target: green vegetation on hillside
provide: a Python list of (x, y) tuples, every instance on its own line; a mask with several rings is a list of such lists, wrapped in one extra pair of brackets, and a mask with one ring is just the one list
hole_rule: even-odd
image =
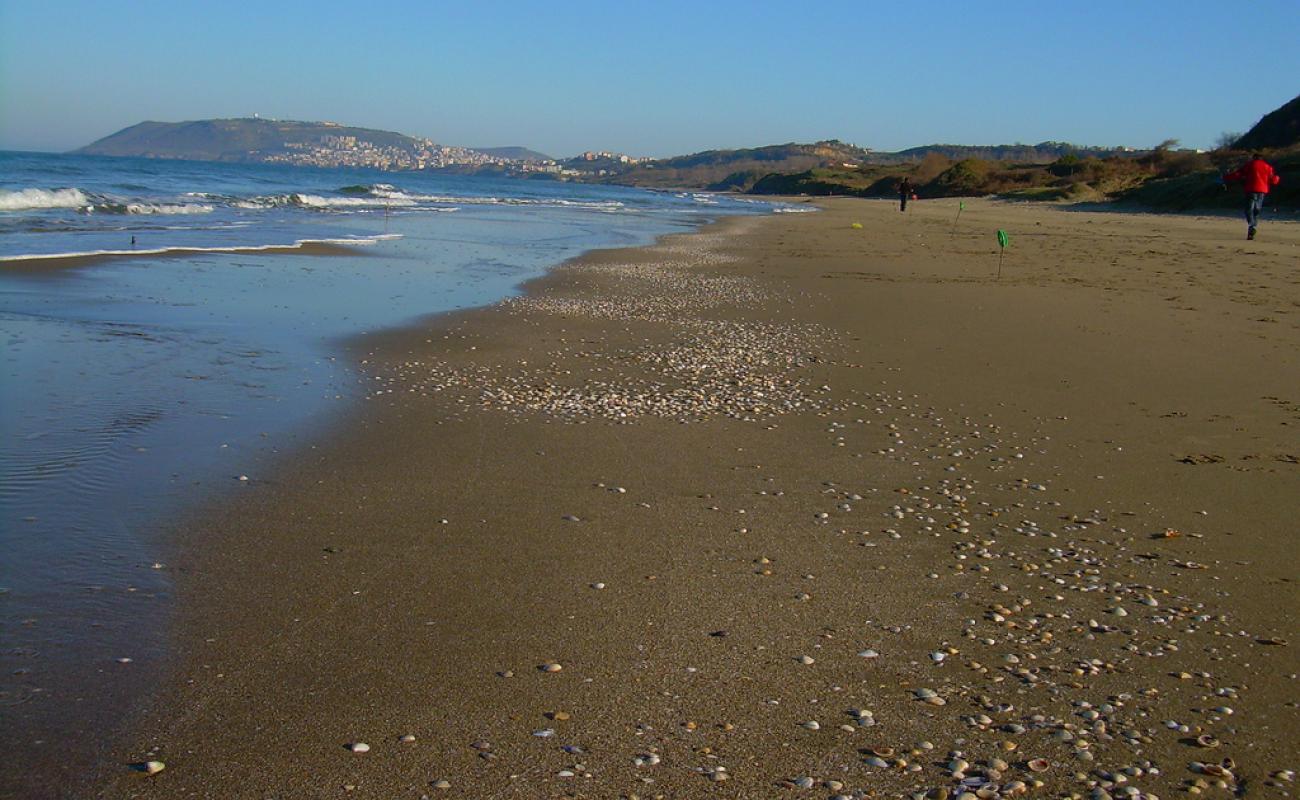
[[(904, 176), (911, 179), (921, 199), (966, 196), (998, 196), (1008, 199), (1090, 201), (1115, 200), (1155, 208), (1182, 210), (1193, 208), (1234, 208), (1240, 205), (1240, 189), (1221, 185), (1220, 176), (1246, 160), (1248, 152), (1226, 150), (1207, 153), (1159, 149), (1136, 155), (1083, 159), (1070, 153), (1049, 164), (1022, 164), (971, 158), (955, 161), (933, 152), (914, 165), (865, 165), (855, 168), (816, 168), (793, 174), (769, 174), (756, 179), (747, 190), (756, 194), (807, 195), (846, 195), (866, 197), (893, 197)], [(1270, 204), (1287, 207), (1300, 206), (1300, 147), (1265, 154), (1285, 179), (1274, 191)]]
[(761, 176), (774, 172), (795, 172), (835, 164), (860, 163), (869, 155), (869, 151), (833, 139), (812, 144), (792, 143), (734, 150), (712, 150), (628, 166), (615, 164), (608, 166), (617, 173), (606, 178), (608, 182), (626, 185), (667, 188), (690, 187), (723, 190), (744, 190)]
[(315, 143), (324, 136), (355, 137), (381, 147), (410, 148), (416, 143), (415, 139), (393, 132), (337, 125), (330, 123), (269, 120), (257, 118), (238, 118), (191, 121), (175, 123), (143, 122), (101, 139), (77, 151), (83, 154), (228, 161), (245, 161), (258, 154), (283, 152), (289, 145)]

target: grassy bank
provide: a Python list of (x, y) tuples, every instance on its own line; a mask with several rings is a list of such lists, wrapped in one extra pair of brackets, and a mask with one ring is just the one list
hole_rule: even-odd
[[(1237, 187), (1222, 185), (1221, 176), (1246, 160), (1249, 153), (1227, 150), (1204, 153), (1187, 151), (1155, 150), (1138, 156), (1113, 156), (1105, 158), (1065, 156), (1046, 164), (1013, 163), (973, 158), (953, 160), (934, 152), (914, 165), (864, 165), (853, 168), (818, 168), (795, 174), (770, 174), (755, 178), (747, 187), (742, 175), (733, 176), (728, 185), (717, 188), (743, 189), (756, 194), (880, 197), (893, 197), (902, 178), (910, 178), (922, 198), (995, 196), (1006, 199), (1057, 201), (1113, 201), (1146, 208), (1175, 211), (1199, 208), (1235, 208), (1241, 203)], [(1271, 202), (1279, 208), (1300, 208), (1300, 146), (1264, 154), (1284, 178), (1272, 195)]]

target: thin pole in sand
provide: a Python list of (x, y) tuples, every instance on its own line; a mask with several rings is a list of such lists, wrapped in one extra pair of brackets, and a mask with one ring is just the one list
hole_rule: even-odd
[(999, 253), (998, 270), (997, 279), (1000, 280), (1002, 272), (1002, 265), (1006, 247), (1009, 246), (1009, 236), (1005, 230), (999, 229), (997, 232), (997, 240), (1000, 248)]
[(959, 201), (959, 204), (956, 216), (955, 216), (953, 225), (950, 231), (950, 238), (954, 235), (957, 227), (960, 216), (964, 208), (964, 201)]

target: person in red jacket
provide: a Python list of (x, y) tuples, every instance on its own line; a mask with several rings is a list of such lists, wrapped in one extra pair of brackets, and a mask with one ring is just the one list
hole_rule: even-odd
[(1224, 176), (1224, 182), (1241, 182), (1247, 197), (1246, 217), (1248, 224), (1248, 240), (1253, 240), (1256, 235), (1258, 219), (1266, 197), (1272, 186), (1280, 184), (1280, 178), (1271, 165), (1264, 161), (1262, 155), (1255, 153), (1245, 165)]

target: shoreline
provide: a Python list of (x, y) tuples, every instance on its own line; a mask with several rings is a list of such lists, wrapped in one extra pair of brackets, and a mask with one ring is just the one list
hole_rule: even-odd
[(14, 256), (0, 257), (0, 270), (15, 273), (34, 273), (86, 267), (104, 263), (144, 257), (159, 259), (182, 258), (207, 255), (240, 254), (272, 255), (279, 254), (318, 256), (350, 256), (357, 257), (371, 255), (360, 248), (376, 241), (361, 240), (348, 245), (340, 241), (305, 240), (292, 245), (241, 246), (197, 248), (175, 247), (155, 249), (112, 251), (72, 255), (66, 254)]
[[(193, 520), (233, 503), (251, 486), (272, 483), (279, 468), (309, 454), (317, 443), (328, 441), (332, 433), (348, 423), (366, 398), (363, 390), (349, 402), (353, 409), (332, 408), (324, 418), (308, 422), (287, 436), (288, 448), (281, 444), (255, 454), (242, 467), (253, 476), (236, 487), (210, 480), (194, 498), (171, 516), (149, 524), (140, 535), (159, 560), (153, 567), (163, 575), (186, 569), (173, 564), (178, 545), (174, 538), (174, 529), (193, 525)], [(70, 258), (40, 258), (0, 265), (4, 267), (34, 267), (14, 272), (42, 272), (91, 266), (102, 261), (144, 256), (168, 258), (197, 254), (206, 255), (245, 251), (263, 254), (346, 256), (373, 255), (367, 251), (335, 243), (312, 241), (289, 247), (220, 248), (212, 250), (175, 249), (162, 254), (137, 252)], [(86, 766), (83, 759), (66, 752), (53, 757), (47, 770), (33, 764), (25, 764), (26, 780), (15, 773), (0, 780), (0, 795), (13, 790), (27, 796), (78, 796), (101, 778), (78, 779), (77, 768)], [(174, 674), (176, 657), (170, 646), (158, 654), (151, 648), (131, 649), (141, 643), (123, 640), (124, 647), (116, 648), (136, 657), (118, 660), (130, 664), (130, 672), (112, 680), (108, 690), (114, 697), (143, 696), (143, 691)], [(370, 339), (397, 334), (412, 334), (428, 325), (482, 310), (509, 300), (513, 294), (487, 305), (428, 312), (386, 329), (331, 338), (322, 344), (341, 359), (348, 359)], [(90, 747), (81, 749), (99, 754), (94, 758), (97, 776), (122, 766), (107, 753), (116, 752), (115, 739), (102, 730)], [(596, 254), (617, 253), (627, 247), (600, 247), (556, 264), (543, 273), (518, 284), (514, 291), (523, 292), (531, 284), (546, 281), (552, 273), (576, 259)], [(49, 748), (49, 737), (37, 742), (35, 751), (15, 737), (14, 744), (40, 759)], [(71, 697), (59, 686), (63, 704), (88, 702), (84, 696)], [(90, 715), (97, 728), (106, 722), (104, 713)], [(149, 593), (170, 596), (173, 586)], [(168, 602), (168, 614), (175, 614), (177, 604)], [(129, 717), (145, 713), (142, 709), (132, 709)], [(714, 223), (695, 222), (695, 229)], [(356, 383), (363, 383), (356, 364)], [(46, 724), (41, 729), (53, 731), (55, 726)], [(127, 705), (115, 699), (115, 708)]]
[[(767, 792), (803, 774), (857, 788), (951, 784), (929, 763), (955, 747), (992, 759), (996, 728), (970, 728), (957, 714), (982, 713), (974, 685), (994, 694), (1047, 680), (1053, 691), (1005, 717), (1052, 762), (1044, 774), (1008, 765), (1005, 776), (1065, 788), (1077, 752), (1052, 738), (1073, 723), (1061, 695), (1103, 699), (1125, 683), (1106, 670), (1065, 680), (992, 664), (1008, 647), (1064, 671), (1088, 650), (1166, 646), (1159, 636), (1124, 634), (1102, 649), (1089, 629), (1043, 620), (1029, 630), (1057, 629), (1058, 650), (1008, 629), (1005, 642), (984, 646), (918, 606), (982, 619), (1000, 590), (965, 562), (968, 553), (1037, 604), (1060, 609), (1016, 576), (1029, 564), (1012, 549), (1033, 544), (990, 512), (1038, 517), (1031, 528), (1094, 551), (1095, 569), (1124, 571), (1124, 548), (1158, 550), (1161, 569), (1194, 539), (1147, 540), (1161, 524), (1195, 533), (1199, 518), (1175, 501), (1233, 493), (1279, 491), (1295, 475), (1289, 453), (1198, 453), (1210, 467), (1184, 465), (1142, 433), (1161, 409), (1113, 410), (1089, 424), (1088, 409), (1117, 392), (1137, 405), (1155, 397), (1139, 383), (1106, 381), (1087, 354), (1128, 375), (1162, 364), (1141, 353), (1114, 354), (1073, 301), (1094, 294), (1109, 323), (1155, 336), (1163, 357), (1187, 365), (1178, 336), (1213, 342), (1226, 324), (1242, 352), (1208, 359), (1225, 377), (1252, 380), (1286, 401), (1276, 377), (1255, 378), (1248, 366), (1285, 355), (1296, 325), (1283, 321), (1261, 345), (1234, 304), (1266, 307), (1288, 283), (1273, 267), (1271, 291), (1246, 285), (1189, 325), (1162, 293), (1161, 263), (1093, 234), (1085, 271), (1070, 265), (1083, 233), (1018, 239), (1006, 284), (992, 283), (983, 236), (950, 237), (945, 211), (898, 218), (885, 209), (831, 200), (822, 214), (737, 217), (636, 250), (595, 251), (526, 284), (524, 297), (352, 342), (352, 352), (383, 388), (333, 435), (237, 503), (206, 511), (179, 548), (183, 673), (141, 721), (131, 760), (157, 756), (170, 765), (161, 776), (107, 775), (104, 797), (204, 790), (251, 797), (268, 790), (381, 797), (450, 780), (452, 794), (536, 796), (576, 789), (604, 794), (700, 793), (728, 777), (727, 791)], [(1276, 585), (1286, 542), (1234, 530), (1255, 560), (1249, 581), (1212, 569), (1246, 599), (1259, 636), (1296, 640), (1278, 613), (1250, 600), (1252, 583)], [(1226, 444), (1205, 412), (1220, 404), (1241, 418), (1243, 391), (1232, 387), (1185, 400), (1179, 441)], [(864, 765), (863, 744), (904, 751), (923, 734), (938, 746), (919, 774)], [(1262, 781), (1278, 751), (1258, 736), (1233, 756)], [(1040, 211), (979, 204), (972, 219), (1009, 215), (1031, 227), (1065, 225)], [(1248, 439), (1287, 424), (1290, 406), (1249, 407)], [(1186, 752), (1149, 734), (1169, 777), (1143, 776), (1159, 788), (1186, 777), (1174, 761)], [(1015, 447), (1042, 484), (1009, 480), (1000, 452)], [(971, 649), (988, 668), (932, 665), (926, 653)], [(1261, 711), (1240, 697), (1252, 726), (1295, 724), (1285, 707)], [(1284, 533), (1279, 510), (1235, 508), (1261, 530)], [(1111, 766), (1122, 749), (1092, 727), (1094, 766)], [(1264, 699), (1286, 697), (1285, 670), (1255, 689)], [(1064, 391), (1054, 370), (1062, 335), (1069, 379), (1084, 388)], [(982, 376), (987, 365), (1034, 365), (1049, 372)], [(1115, 433), (1135, 437), (1136, 466), (1106, 440)], [(1254, 244), (1282, 258), (1297, 233), (1275, 225), (1282, 242)], [(1114, 496), (1097, 489), (1102, 467), (1127, 479)], [(1085, 592), (1063, 606), (1110, 620)], [(903, 487), (929, 512), (891, 510)], [(1197, 385), (1184, 368), (1165, 366), (1170, 387)], [(1147, 283), (1118, 300), (1107, 286), (1133, 284), (1134, 265)], [(931, 684), (950, 708), (908, 699)], [(1179, 578), (1210, 594), (1203, 571), (1180, 568)], [(1041, 706), (1066, 722), (1040, 725), (1024, 718)], [(1295, 657), (1285, 646), (1262, 646), (1251, 658)], [(1026, 342), (1014, 322), (1059, 336)], [(1127, 606), (1154, 593), (1123, 583)], [(1030, 275), (1024, 257), (1066, 274)], [(1151, 725), (1112, 708), (1113, 725)], [(923, 428), (919, 445), (885, 433)], [(361, 739), (376, 751), (361, 757), (343, 747)], [(865, 595), (856, 575), (888, 581)], [(1147, 242), (1183, 261), (1177, 243)], [(880, 660), (857, 657), (865, 642), (880, 650)], [(1194, 285), (1195, 303), (1214, 302), (1213, 293)], [(868, 230), (848, 232), (848, 221), (861, 215)], [(1214, 538), (1196, 546), (1227, 557)], [(875, 714), (845, 717), (848, 703)]]

